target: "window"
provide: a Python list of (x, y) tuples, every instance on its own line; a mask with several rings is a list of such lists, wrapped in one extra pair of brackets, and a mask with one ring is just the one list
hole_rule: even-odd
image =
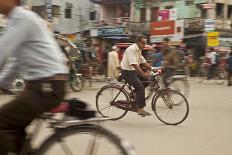
[(192, 0), (186, 0), (185, 2), (187, 7), (188, 6), (195, 4), (194, 3), (194, 1)]
[(66, 8), (65, 11), (65, 18), (67, 18), (71, 19), (72, 17), (72, 9), (70, 8)]
[(207, 18), (207, 10), (205, 9), (201, 9), (201, 17), (203, 18)]
[(46, 18), (46, 9), (44, 5), (40, 6), (32, 6), (32, 11), (34, 11), (35, 12), (43, 18)]
[(93, 11), (89, 13), (89, 19), (92, 20), (96, 20), (96, 11)]
[(219, 18), (223, 18), (224, 14), (224, 4), (222, 3), (217, 3), (216, 6), (216, 17)]
[(165, 10), (173, 9), (173, 6), (171, 5), (169, 6), (165, 6)]
[(228, 13), (227, 17), (228, 19), (232, 19), (232, 5), (228, 5)]
[(54, 17), (59, 17), (60, 13), (60, 6), (53, 5), (52, 8), (52, 13)]
[(65, 18), (69, 18), (70, 20), (72, 17), (72, 12), (73, 4), (71, 3), (66, 3), (65, 14)]
[(141, 22), (145, 22), (146, 20), (146, 8), (141, 8), (140, 13), (141, 11), (140, 20)]
[(158, 7), (154, 7), (156, 8), (151, 8), (151, 21), (157, 21), (158, 17)]

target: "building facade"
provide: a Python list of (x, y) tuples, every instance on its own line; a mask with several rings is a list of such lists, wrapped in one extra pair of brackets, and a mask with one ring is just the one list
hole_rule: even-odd
[(98, 6), (92, 3), (88, 0), (36, 0), (31, 0), (32, 10), (36, 12), (42, 17), (47, 20), (52, 20), (52, 26), (54, 31), (58, 31), (63, 34), (69, 34), (78, 33), (89, 29), (91, 25), (91, 20), (95, 20), (100, 17), (99, 13), (99, 9)]

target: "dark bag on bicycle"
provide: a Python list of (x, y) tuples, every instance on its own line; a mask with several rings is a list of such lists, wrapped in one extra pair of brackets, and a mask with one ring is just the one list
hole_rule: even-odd
[(96, 111), (92, 110), (90, 110), (87, 103), (75, 98), (74, 98), (70, 100), (68, 100), (69, 105), (69, 109), (67, 113), (66, 111), (66, 115), (73, 116), (73, 117), (77, 117), (79, 119), (83, 120), (95, 117), (96, 115)]

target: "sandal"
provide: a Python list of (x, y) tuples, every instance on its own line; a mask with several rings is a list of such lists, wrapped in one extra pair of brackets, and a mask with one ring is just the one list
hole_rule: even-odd
[(149, 116), (153, 115), (151, 113), (144, 111), (142, 113), (138, 113), (138, 115), (142, 116), (141, 117)]

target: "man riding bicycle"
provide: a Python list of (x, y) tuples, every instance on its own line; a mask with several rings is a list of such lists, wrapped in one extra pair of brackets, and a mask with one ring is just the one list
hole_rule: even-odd
[(142, 81), (149, 81), (149, 79), (150, 75), (142, 70), (139, 65), (142, 65), (147, 68), (151, 70), (151, 66), (147, 63), (145, 59), (142, 55), (141, 53), (146, 44), (146, 38), (143, 36), (138, 36), (136, 39), (136, 43), (128, 47), (125, 52), (121, 63), (122, 74), (122, 78), (128, 83), (134, 87), (136, 95), (135, 96), (135, 102), (138, 108), (138, 114), (142, 116), (147, 116), (152, 115), (144, 110), (145, 105), (146, 107), (145, 100), (145, 88), (150, 84), (148, 83), (142, 83)]
[(162, 53), (163, 57), (163, 65), (164, 71), (163, 76), (163, 80), (165, 87), (168, 87), (169, 84), (168, 79), (172, 76), (174, 71), (177, 69), (178, 63), (178, 59), (175, 48), (171, 46), (170, 47), (170, 42), (169, 38), (165, 38), (163, 41)]
[(0, 155), (18, 155), (25, 141), (25, 129), (31, 122), (35, 118), (39, 115), (59, 105), (63, 99), (65, 94), (65, 82), (67, 78), (67, 70), (64, 57), (58, 45), (49, 31), (45, 22), (36, 14), (31, 11), (19, 7), (20, 3), (20, 0), (0, 0), (0, 13), (5, 15), (8, 19), (7, 24), (7, 29), (0, 38), (0, 47), (1, 51), (0, 56), (0, 65), (2, 64), (5, 58), (14, 55), (17, 60), (17, 67), (23, 78), (26, 82), (26, 90), (17, 98), (11, 101), (0, 108)]

